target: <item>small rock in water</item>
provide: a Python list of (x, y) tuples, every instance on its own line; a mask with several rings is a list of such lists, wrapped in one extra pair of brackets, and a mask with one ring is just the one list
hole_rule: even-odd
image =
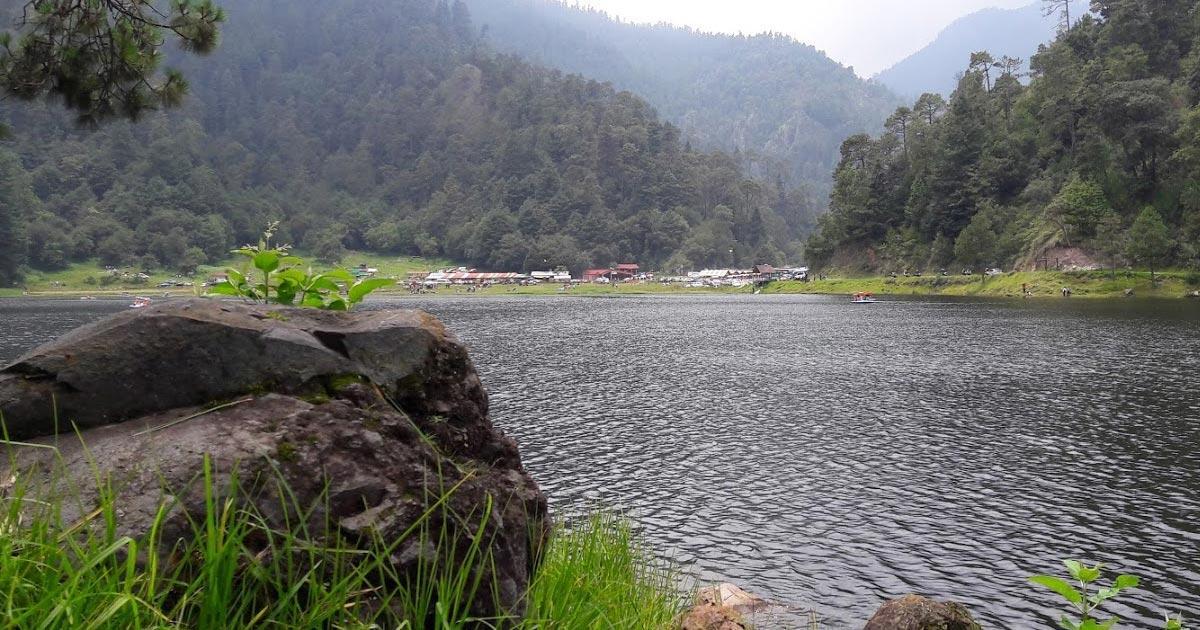
[(730, 608), (717, 606), (712, 604), (700, 604), (690, 610), (682, 616), (679, 627), (683, 630), (748, 630), (749, 626), (745, 622), (740, 614)]
[(680, 618), (680, 627), (684, 630), (740, 630), (754, 628), (770, 628), (781, 627), (775, 618), (786, 609), (771, 603), (732, 584), (724, 583), (717, 585), (703, 588), (697, 591), (694, 606)]
[(699, 590), (696, 598), (698, 603), (730, 608), (742, 613), (751, 612), (766, 608), (770, 605), (765, 600), (729, 583), (723, 583), (717, 586), (707, 587)]
[(954, 602), (937, 602), (921, 596), (911, 594), (886, 602), (867, 623), (863, 630), (981, 630), (981, 626), (975, 622), (965, 607)]

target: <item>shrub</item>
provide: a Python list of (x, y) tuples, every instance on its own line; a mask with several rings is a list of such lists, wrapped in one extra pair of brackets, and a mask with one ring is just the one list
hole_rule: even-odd
[[(1118, 575), (1108, 587), (1100, 587), (1098, 582), (1102, 576), (1103, 565), (1099, 564), (1090, 567), (1078, 561), (1066, 559), (1063, 563), (1071, 577), (1077, 582), (1078, 588), (1062, 578), (1048, 575), (1038, 575), (1030, 578), (1031, 582), (1046, 587), (1064, 599), (1070, 606), (1073, 613), (1079, 615), (1079, 619), (1075, 620), (1068, 615), (1063, 615), (1059, 621), (1059, 627), (1065, 630), (1108, 630), (1116, 626), (1119, 620), (1116, 616), (1101, 620), (1099, 610), (1105, 602), (1112, 600), (1126, 590), (1138, 588), (1140, 581), (1136, 576), (1125, 574)], [(1182, 617), (1169, 618), (1165, 620), (1164, 630), (1183, 630)], [(1096, 586), (1096, 592), (1092, 593), (1092, 586)]]
[[(253, 270), (247, 273), (231, 268), (226, 270), (227, 280), (211, 287), (208, 294), (240, 297), (262, 303), (272, 303), (330, 310), (348, 310), (377, 289), (394, 284), (390, 279), (363, 279), (358, 281), (346, 270), (337, 270), (314, 274), (311, 268), (302, 271), (303, 259), (288, 254), (289, 246), (272, 246), (271, 240), (278, 226), (277, 222), (269, 225), (258, 245), (245, 247), (232, 251), (237, 255), (247, 258)], [(346, 293), (342, 295), (342, 284), (346, 285)]]

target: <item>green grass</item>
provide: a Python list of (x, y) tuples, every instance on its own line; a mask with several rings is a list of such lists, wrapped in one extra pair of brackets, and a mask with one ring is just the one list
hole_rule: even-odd
[(1114, 279), (1110, 271), (1043, 272), (1013, 272), (990, 277), (956, 275), (888, 278), (881, 276), (833, 278), (808, 282), (779, 282), (770, 284), (763, 292), (774, 294), (804, 293), (819, 294), (849, 294), (866, 291), (881, 295), (935, 295), (1021, 298), (1023, 284), (1033, 297), (1060, 297), (1062, 287), (1069, 287), (1074, 297), (1108, 298), (1124, 296), (1129, 289), (1135, 297), (1180, 298), (1200, 288), (1188, 282), (1196, 280), (1191, 272), (1170, 271), (1157, 273), (1157, 281), (1152, 283), (1149, 272), (1134, 272), (1118, 271)]
[[(239, 268), (245, 267), (245, 260), (232, 258), (215, 265), (200, 267), (195, 274), (188, 276), (157, 269), (144, 283), (122, 280), (106, 285), (100, 281), (110, 273), (97, 261), (74, 263), (64, 270), (49, 272), (33, 270), (26, 275), (23, 289), (0, 289), (0, 297), (18, 297), (24, 294), (39, 296), (56, 296), (141, 294), (153, 296), (166, 293), (178, 296), (198, 294), (204, 290), (198, 286), (212, 275), (232, 266)], [(697, 288), (648, 282), (649, 283), (609, 285), (601, 284), (578, 284), (563, 292), (559, 284), (542, 284), (529, 286), (497, 285), (481, 289), (477, 292), (467, 293), (465, 287), (442, 287), (437, 292), (420, 295), (507, 296), (548, 296), (555, 295), (604, 297), (661, 294), (747, 293), (753, 289), (728, 287), (712, 288)], [(350, 251), (341, 262), (340, 267), (351, 268), (364, 264), (378, 270), (377, 277), (394, 278), (401, 284), (379, 290), (375, 295), (408, 295), (407, 288), (402, 284), (408, 273), (418, 271), (428, 272), (460, 266), (453, 261), (409, 256), (393, 256), (367, 252)], [(193, 287), (160, 288), (155, 285), (168, 280), (178, 280), (194, 283)], [(313, 264), (315, 270), (325, 269), (327, 265)], [(305, 252), (296, 252), (303, 258)], [(134, 271), (131, 267), (122, 271)]]
[[(91, 293), (100, 294), (133, 291), (143, 292), (152, 290), (162, 291), (154, 288), (156, 284), (171, 279), (176, 279), (177, 274), (164, 271), (157, 271), (151, 274), (149, 279), (141, 282), (122, 279), (107, 285), (101, 284), (102, 280), (111, 274), (101, 265), (95, 261), (73, 263), (65, 269), (53, 272), (34, 270), (26, 273), (23, 284), (28, 293)], [(202, 282), (207, 273), (197, 274)], [(205, 267), (204, 271), (209, 272), (213, 269)], [(132, 271), (132, 268), (124, 268), (123, 271)]]
[(636, 628), (666, 628), (683, 609), (684, 599), (678, 589), (679, 580), (671, 569), (653, 560), (625, 520), (607, 513), (596, 513), (567, 528), (556, 531), (546, 552), (543, 564), (529, 594), (526, 626), (580, 629)]
[[(418, 271), (430, 272), (448, 268), (457, 267), (461, 265), (447, 259), (437, 258), (428, 258), (409, 256), (396, 256), (366, 252), (350, 251), (341, 262), (341, 266), (348, 268), (356, 267), (364, 262), (368, 266), (379, 270), (379, 275), (385, 277), (394, 277), (403, 281), (409, 272)], [(298, 254), (304, 257), (303, 251)], [(311, 261), (311, 256), (305, 258)]]
[[(541, 568), (527, 596), (530, 612), (526, 619), (474, 619), (469, 611), (472, 602), (490, 592), (474, 569), (491, 563), (481, 532), (492, 516), (490, 504), (471, 515), (450, 514), (468, 529), (459, 543), (429, 534), (430, 523), (445, 521), (452, 489), (428, 502), (426, 511), (410, 529), (393, 540), (376, 539), (366, 551), (340, 541), (335, 527), (328, 525), (320, 532), (307, 531), (307, 506), (298, 506), (285, 486), (275, 490), (285, 504), (281, 513), (294, 515), (283, 528), (240, 506), (236, 478), (226, 490), (218, 493), (211, 464), (206, 460), (204, 479), (205, 513), (192, 516), (190, 541), (171, 547), (159, 534), (171, 507), (164, 501), (148, 535), (141, 541), (115, 534), (123, 512), (110, 486), (99, 481), (98, 506), (80, 506), (81, 520), (68, 520), (71, 492), (49, 502), (35, 500), (27, 478), (14, 469), (0, 486), (0, 607), (8, 627), (153, 628), (456, 628), (465, 627), (558, 628), (664, 627), (681, 608), (683, 597), (672, 572), (651, 560), (625, 520), (598, 514), (570, 528), (556, 530), (546, 549)], [(437, 548), (436, 559), (421, 562), (416, 572), (398, 576), (390, 560), (401, 545), (414, 540)], [(9, 448), (31, 448), (10, 443)]]
[[(56, 271), (45, 271), (33, 270), (26, 274), (23, 284), (28, 293), (38, 295), (98, 295), (128, 293), (148, 293), (153, 294), (168, 293), (183, 295), (196, 293), (197, 287), (157, 288), (157, 284), (169, 280), (180, 280), (193, 283), (197, 286), (213, 274), (232, 266), (239, 267), (244, 266), (244, 260), (231, 258), (217, 264), (200, 266), (195, 274), (185, 275), (166, 270), (154, 270), (145, 282), (135, 282), (123, 279), (107, 285), (101, 282), (110, 273), (96, 260), (73, 263), (65, 269)], [(391, 256), (371, 253), (350, 251), (339, 266), (350, 268), (365, 263), (370, 267), (377, 268), (380, 276), (404, 279), (409, 271), (431, 271), (457, 265), (449, 260), (404, 256)], [(22, 295), (22, 289), (0, 289), (0, 298)], [(121, 271), (134, 271), (134, 267), (125, 267)], [(316, 269), (325, 266), (313, 264)]]

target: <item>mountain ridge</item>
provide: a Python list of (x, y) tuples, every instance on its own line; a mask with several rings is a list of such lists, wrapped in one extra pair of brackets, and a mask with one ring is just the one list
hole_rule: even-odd
[[(1029, 61), (1040, 45), (1048, 43), (1054, 39), (1058, 26), (1057, 17), (1044, 15), (1040, 2), (1013, 9), (990, 7), (960, 17), (939, 32), (935, 38), (919, 50), (871, 77), (907, 99), (914, 99), (926, 91), (948, 97), (957, 86), (957, 79), (962, 73), (962, 68), (972, 52), (988, 51), (997, 59), (1004, 55), (1021, 59), (1025, 62), (1022, 71), (1027, 70)], [(1082, 16), (1086, 10), (1086, 1), (1073, 0), (1071, 16)]]
[(617, 88), (637, 93), (703, 147), (737, 152), (751, 173), (806, 187), (820, 200), (830, 188), (829, 175), (837, 161), (838, 144), (849, 134), (877, 130), (900, 99), (878, 84), (860, 79), (850, 68), (831, 59), (816, 48), (780, 34), (724, 35), (664, 24), (640, 24), (618, 20), (601, 11), (571, 6), (552, 0), (466, 0), (469, 7), (498, 49), (568, 72), (612, 83)]

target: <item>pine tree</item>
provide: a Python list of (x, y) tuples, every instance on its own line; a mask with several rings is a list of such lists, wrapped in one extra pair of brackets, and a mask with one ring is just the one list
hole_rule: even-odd
[(46, 0), (28, 3), (19, 14), (16, 39), (10, 32), (0, 32), (0, 89), (21, 99), (55, 96), (89, 124), (113, 117), (135, 118), (149, 108), (179, 105), (189, 85), (176, 70), (157, 76), (166, 34), (174, 35), (184, 49), (199, 53), (211, 52), (217, 44), (218, 26), (224, 19), (224, 12), (210, 0), (175, 0), (168, 14), (148, 0), (96, 0), (82, 3), (71, 0)]
[(1149, 268), (1152, 280), (1155, 280), (1155, 269), (1168, 259), (1173, 243), (1169, 231), (1160, 214), (1152, 207), (1146, 207), (1138, 215), (1130, 229), (1127, 236), (1126, 255), (1132, 260)]

